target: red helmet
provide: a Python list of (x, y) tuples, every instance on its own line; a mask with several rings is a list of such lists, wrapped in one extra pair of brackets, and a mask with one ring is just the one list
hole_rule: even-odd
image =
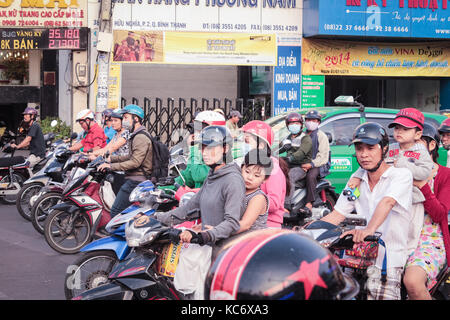
[(450, 131), (450, 118), (448, 118), (444, 120), (441, 124), (438, 129), (439, 133), (449, 133)]
[(296, 232), (284, 229), (265, 229), (248, 233), (231, 242), (220, 251), (209, 269), (205, 283), (205, 299), (254, 300), (276, 300), (280, 299), (301, 300), (322, 300), (351, 299), (358, 293), (359, 287), (355, 280), (344, 274), (330, 252), (315, 241)]
[(270, 125), (262, 121), (258, 120), (254, 120), (247, 123), (242, 127), (242, 130), (245, 134), (245, 132), (250, 133), (260, 138), (265, 141), (268, 144), (269, 148), (272, 144), (274, 140), (274, 133)]
[(286, 116), (285, 121), (286, 126), (290, 125), (288, 124), (294, 122), (300, 122), (303, 126), (303, 118), (300, 114), (295, 112), (291, 112)]

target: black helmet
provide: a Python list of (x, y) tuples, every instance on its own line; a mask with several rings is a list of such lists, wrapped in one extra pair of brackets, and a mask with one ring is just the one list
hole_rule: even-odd
[(286, 116), (285, 121), (286, 126), (290, 125), (289, 124), (289, 123), (296, 122), (301, 122), (299, 123), (303, 124), (303, 120), (302, 116), (298, 113), (294, 112), (291, 112)]
[(352, 142), (348, 145), (354, 144), (360, 142), (371, 145), (379, 144), (384, 151), (384, 147), (389, 145), (389, 137), (386, 131), (380, 124), (373, 122), (367, 122), (360, 125), (356, 128), (354, 132)]
[(330, 252), (315, 241), (294, 231), (287, 230), (266, 229), (251, 232), (231, 242), (220, 251), (209, 269), (205, 283), (205, 299), (218, 300), (222, 299), (241, 300), (276, 300), (280, 299), (301, 300), (324, 300), (351, 299), (358, 293), (359, 287), (356, 281), (344, 274)]
[(225, 146), (227, 143), (231, 147), (233, 139), (229, 130), (224, 126), (214, 125), (210, 125), (202, 130), (200, 134), (199, 141), (202, 145), (209, 146), (216, 146), (221, 145)]
[(321, 121), (322, 117), (318, 111), (314, 110), (312, 110), (308, 111), (305, 115), (305, 120), (312, 119), (316, 119), (320, 121)]
[(445, 133), (450, 133), (450, 118), (448, 118), (444, 120), (439, 127), (438, 130), (440, 134)]
[(437, 145), (438, 147), (439, 145), (441, 140), (440, 135), (437, 129), (433, 126), (427, 123), (424, 123), (422, 137), (427, 137), (435, 141)]

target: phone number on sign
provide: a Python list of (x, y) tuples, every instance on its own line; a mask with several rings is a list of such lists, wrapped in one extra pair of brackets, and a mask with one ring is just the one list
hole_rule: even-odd
[(386, 32), (409, 32), (409, 28), (408, 27), (404, 27), (396, 26), (395, 27), (389, 26), (376, 26), (368, 27), (370, 26), (352, 25), (330, 24), (324, 24), (324, 30), (348, 31), (365, 31)]

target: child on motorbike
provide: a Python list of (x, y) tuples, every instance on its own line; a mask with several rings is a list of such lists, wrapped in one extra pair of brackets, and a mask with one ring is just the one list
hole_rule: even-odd
[(267, 226), (273, 228), (280, 228), (283, 221), (283, 217), (285, 210), (284, 205), (286, 194), (289, 194), (290, 190), (290, 184), (288, 176), (289, 168), (285, 161), (276, 157), (270, 156), (270, 149), (274, 140), (274, 133), (270, 125), (260, 120), (253, 120), (244, 125), (242, 129), (244, 136), (243, 152), (244, 158), (248, 151), (252, 149), (264, 150), (271, 159), (272, 167), (270, 176), (264, 181), (260, 187), (262, 191), (266, 194), (269, 200), (269, 208), (267, 222)]

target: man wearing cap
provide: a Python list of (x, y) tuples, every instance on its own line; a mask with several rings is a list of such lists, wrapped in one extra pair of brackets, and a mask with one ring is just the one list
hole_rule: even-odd
[(242, 116), (238, 110), (232, 110), (230, 113), (230, 117), (228, 121), (227, 119), (226, 126), (230, 131), (233, 138), (237, 138), (239, 136), (239, 132), (240, 130), (238, 124), (238, 123), (242, 117)]
[[(431, 157), (425, 146), (419, 142), (422, 136), (422, 132), (424, 125), (424, 115), (418, 110), (414, 108), (404, 108), (398, 112), (393, 122), (388, 125), (389, 128), (394, 128), (394, 138), (397, 143), (391, 144), (387, 156), (386, 163), (393, 163), (396, 168), (406, 168), (411, 172), (414, 180), (419, 181), (427, 180), (430, 176), (434, 165)], [(426, 199), (418, 187), (413, 186), (412, 201), (412, 206), (410, 210), (412, 227), (409, 234), (408, 249), (410, 253), (416, 248), (419, 241), (420, 233), (423, 225), (424, 211), (423, 202)], [(359, 169), (354, 173), (354, 178), (361, 178), (363, 171)], [(353, 182), (349, 180), (349, 187), (355, 187)]]
[(36, 122), (37, 112), (36, 108), (27, 107), (22, 114), (24, 118), (23, 122), (28, 125), (29, 129), (26, 137), (19, 145), (11, 144), (12, 148), (20, 149), (25, 147), (30, 146), (30, 154), (27, 160), (29, 163), (31, 169), (44, 158), (46, 153), (45, 143), (43, 134), (40, 125)]

